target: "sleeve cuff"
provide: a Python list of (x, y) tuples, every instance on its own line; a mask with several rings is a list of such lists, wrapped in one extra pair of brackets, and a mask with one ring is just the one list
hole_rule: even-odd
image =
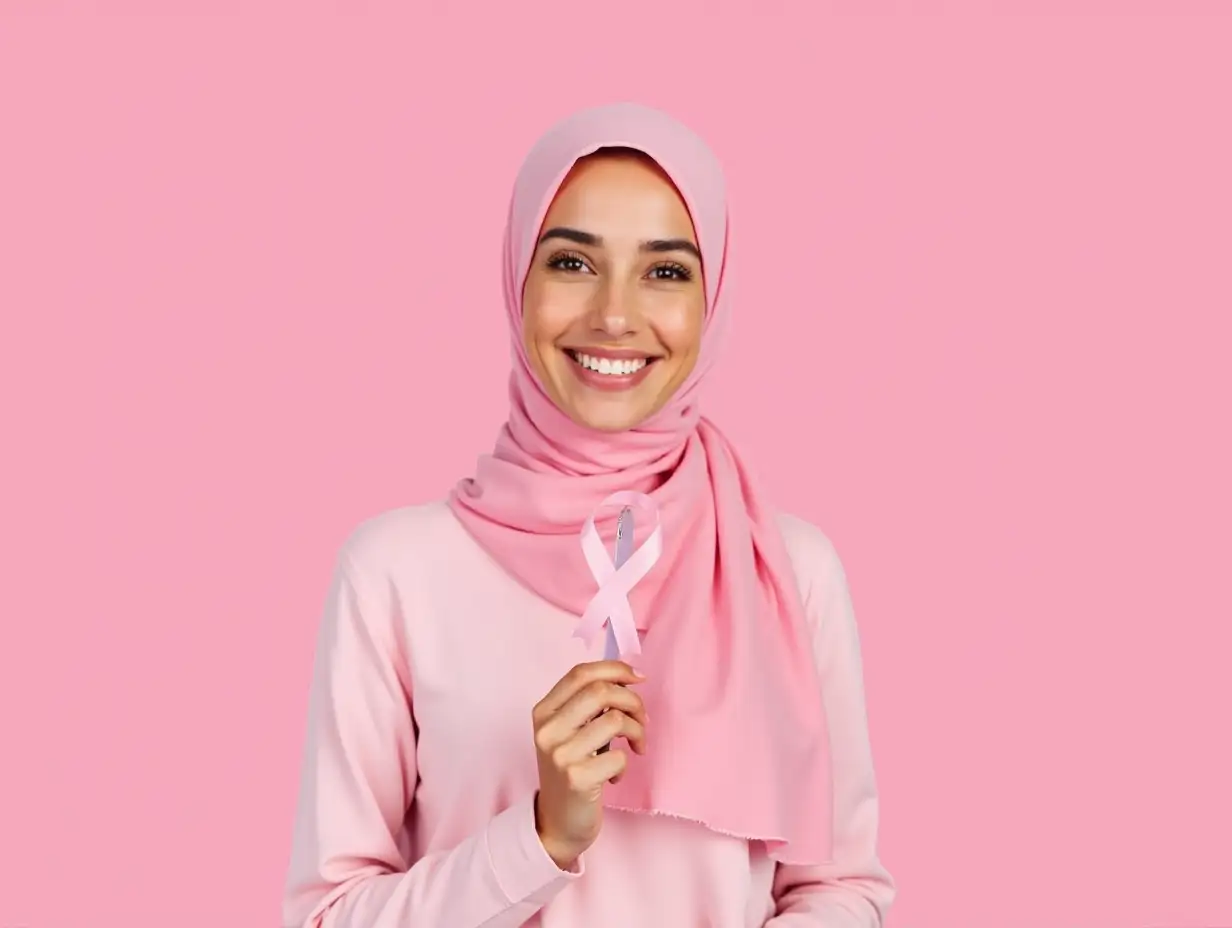
[(528, 902), (544, 905), (553, 898), (567, 885), (584, 875), (584, 864), (580, 858), (574, 871), (562, 871), (544, 849), (536, 831), (534, 819), (534, 794), (530, 798), (520, 801), (501, 812), (490, 821), (485, 834), (489, 863), (498, 886), (512, 904)]

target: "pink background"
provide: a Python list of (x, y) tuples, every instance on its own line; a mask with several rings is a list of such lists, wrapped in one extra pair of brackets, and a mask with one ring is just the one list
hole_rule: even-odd
[(491, 444), (504, 409), (507, 356), (498, 285), (498, 243), (508, 190), (522, 153), (551, 120), (580, 105), (627, 98), (671, 108), (711, 139), (731, 174), (738, 325), (709, 405), (783, 503), (828, 531), (848, 565), (864, 644), (871, 730), (884, 805), (883, 856), (902, 886), (893, 927), (1232, 926), (1232, 758), (1228, 757), (1232, 635), (1232, 361), (1232, 21), (1194, 4), (1123, 4), (1136, 15), (995, 17), (922, 4), (880, 17), (767, 0), (753, 4), (503, 4), (503, 13), (436, 2), (399, 15), (372, 4), (306, 4), (298, 16), (232, 16), (233, 5), (0, 3), (0, 412), (2, 416), (0, 925), (39, 928), (273, 926), (287, 858), (313, 641), (334, 550), (357, 521), (387, 507), (441, 496)]

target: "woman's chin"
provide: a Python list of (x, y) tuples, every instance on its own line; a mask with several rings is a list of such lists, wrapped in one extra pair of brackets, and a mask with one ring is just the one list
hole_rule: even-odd
[(647, 417), (636, 410), (622, 413), (610, 410), (606, 411), (576, 410), (571, 417), (578, 423), (593, 430), (608, 433), (617, 433), (633, 429)]
[(577, 423), (593, 430), (611, 433), (621, 432), (634, 428), (647, 418), (651, 410), (651, 404), (635, 395), (627, 395), (619, 397), (575, 395), (569, 397), (565, 411)]

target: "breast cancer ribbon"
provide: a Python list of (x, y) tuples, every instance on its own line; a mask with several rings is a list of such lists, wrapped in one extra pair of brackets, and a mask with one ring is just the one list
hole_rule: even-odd
[[(621, 656), (640, 654), (640, 642), (628, 594), (656, 563), (662, 552), (662, 534), (658, 506), (650, 496), (634, 491), (621, 491), (607, 497), (588, 518), (581, 532), (581, 545), (588, 565), (598, 585), (598, 590), (586, 608), (574, 633), (589, 644), (608, 621)], [(595, 514), (606, 506), (628, 506), (649, 516), (653, 521), (653, 529), (644, 542), (618, 567), (606, 549), (595, 526)]]

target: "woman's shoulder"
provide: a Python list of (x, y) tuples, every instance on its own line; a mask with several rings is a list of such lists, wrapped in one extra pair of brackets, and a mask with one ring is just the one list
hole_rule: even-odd
[(832, 591), (835, 585), (845, 586), (845, 577), (842, 563), (836, 548), (830, 537), (817, 525), (799, 516), (784, 512), (777, 512), (776, 518), (789, 558), (799, 583), (801, 595), (807, 602)]
[(777, 512), (775, 516), (784, 542), (793, 561), (800, 566), (823, 567), (831, 567), (839, 560), (836, 548), (830, 537), (817, 525), (799, 516), (785, 512)]
[(444, 499), (405, 505), (384, 510), (359, 521), (344, 538), (340, 548), (340, 557), (351, 566), (365, 572), (384, 573), (396, 563), (404, 563), (418, 553), (432, 553), (438, 556), (457, 542), (461, 531), (460, 527)]

